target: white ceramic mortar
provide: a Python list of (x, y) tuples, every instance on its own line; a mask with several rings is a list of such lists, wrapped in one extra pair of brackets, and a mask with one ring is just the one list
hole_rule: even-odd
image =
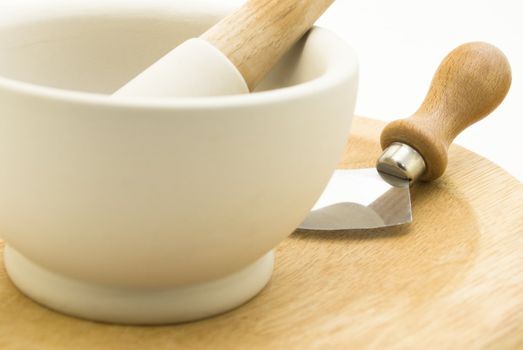
[(295, 230), (320, 195), (340, 157), (349, 133), (357, 89), (357, 63), (355, 53), (331, 32), (315, 27), (307, 38), (301, 41), (261, 85), (260, 91), (249, 95), (201, 98), (113, 100), (108, 95), (183, 40), (202, 32), (230, 10), (225, 5), (203, 6), (201, 1), (169, 0), (127, 6), (113, 2), (91, 2), (14, 15), (0, 25), (0, 236), (6, 241), (5, 262), (10, 277), (23, 293), (51, 308), (80, 317), (109, 322), (151, 324), (185, 321), (205, 317), (234, 308), (257, 294), (269, 280), (274, 263), (271, 249)]

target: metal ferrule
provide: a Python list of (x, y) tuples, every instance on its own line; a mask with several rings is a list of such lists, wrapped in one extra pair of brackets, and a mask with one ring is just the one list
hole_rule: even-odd
[(426, 168), (425, 162), (422, 156), (413, 148), (405, 144), (397, 142), (395, 142), (386, 148), (379, 159), (378, 159), (376, 167), (382, 177), (392, 185), (397, 186), (407, 183), (411, 184), (417, 180), (424, 172)]

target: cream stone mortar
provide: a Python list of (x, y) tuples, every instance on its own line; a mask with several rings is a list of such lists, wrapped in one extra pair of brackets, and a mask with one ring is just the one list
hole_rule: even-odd
[(278, 65), (255, 93), (220, 97), (113, 99), (110, 94), (177, 44), (204, 31), (230, 10), (226, 5), (203, 6), (210, 2), (173, 0), (137, 3), (127, 7), (123, 2), (91, 2), (2, 15), (0, 28), (0, 237), (6, 241), (5, 260), (8, 274), (16, 286), (35, 301), (67, 314), (99, 321), (139, 324), (170, 323), (204, 318), (234, 308), (256, 295), (269, 281), (273, 266), (273, 248), (302, 222), (326, 185), (344, 149), (349, 132), (356, 96), (358, 67), (355, 53), (333, 33), (316, 26)]

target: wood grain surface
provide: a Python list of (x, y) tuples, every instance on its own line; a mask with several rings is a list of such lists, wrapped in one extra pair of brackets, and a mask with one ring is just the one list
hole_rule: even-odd
[[(150, 327), (122, 326), (90, 322), (70, 317), (48, 310), (25, 297), (11, 284), (2, 265), (0, 265), (0, 350), (121, 349), (369, 349), (523, 349), (523, 185), (489, 161), (461, 147), (451, 145), (447, 173), (431, 184), (419, 184), (413, 190), (413, 225), (366, 231), (325, 232), (297, 231), (277, 247), (275, 272), (270, 283), (259, 295), (243, 306), (225, 314), (202, 321), (170, 326)], [(383, 123), (357, 117), (354, 122), (352, 135), (341, 167), (371, 167), (380, 151), (378, 140)]]

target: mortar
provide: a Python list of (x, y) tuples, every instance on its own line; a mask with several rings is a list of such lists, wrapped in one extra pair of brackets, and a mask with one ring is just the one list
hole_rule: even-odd
[(5, 262), (9, 276), (22, 293), (51, 308), (78, 317), (107, 322), (153, 324), (193, 320), (224, 312), (249, 300), (266, 285), (273, 271), (273, 248), (294, 231), (321, 194), (342, 153), (349, 132), (357, 90), (357, 62), (355, 54), (339, 37), (317, 26), (290, 51), (253, 94), (216, 97), (163, 99), (155, 98), (111, 99), (110, 94), (181, 41), (204, 31), (230, 10), (229, 6), (208, 2), (167, 1), (145, 2), (131, 6), (99, 1), (13, 15), (4, 13), (0, 33), (0, 233), (6, 244)]

